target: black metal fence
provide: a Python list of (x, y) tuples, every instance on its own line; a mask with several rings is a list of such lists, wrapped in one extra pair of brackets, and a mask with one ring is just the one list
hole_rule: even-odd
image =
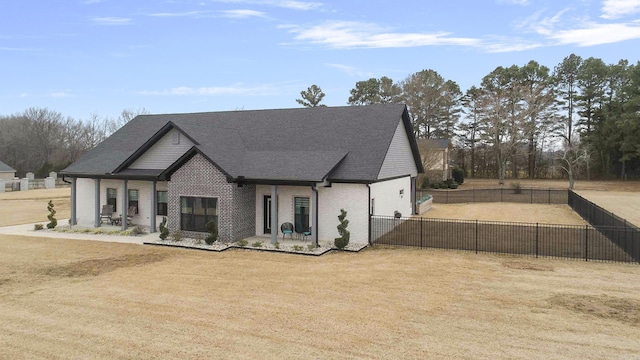
[[(586, 199), (572, 191), (569, 191), (568, 204), (572, 209), (610, 240), (636, 260), (640, 262), (640, 229), (632, 224)], [(616, 229), (624, 229), (624, 231), (619, 231)]]
[(549, 189), (525, 188), (517, 190), (509, 188), (481, 189), (473, 189), (447, 190), (434, 189), (417, 191), (417, 199), (428, 194), (432, 194), (434, 203), (462, 203), (485, 202), (502, 202), (525, 203), (552, 204), (567, 204), (568, 200), (568, 189)]
[[(493, 253), (519, 254), (524, 256), (582, 259), (587, 261), (640, 262), (640, 249), (637, 245), (640, 240), (639, 234), (635, 229), (620, 227), (602, 227), (596, 228), (586, 225), (559, 225), (528, 223), (517, 223), (488, 221), (415, 218), (399, 218), (380, 216), (370, 217), (371, 244), (401, 247), (434, 248)], [(609, 239), (614, 235), (618, 242)]]

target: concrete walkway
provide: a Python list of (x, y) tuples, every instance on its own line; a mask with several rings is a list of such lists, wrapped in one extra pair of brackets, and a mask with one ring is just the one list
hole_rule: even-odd
[(141, 244), (146, 241), (153, 241), (158, 239), (159, 233), (153, 233), (140, 236), (123, 236), (102, 234), (82, 233), (62, 232), (47, 230), (34, 231), (34, 227), (35, 223), (31, 224), (26, 224), (2, 227), (0, 227), (0, 235), (11, 235), (37, 237), (41, 237), (65, 239), (97, 241), (122, 243)]

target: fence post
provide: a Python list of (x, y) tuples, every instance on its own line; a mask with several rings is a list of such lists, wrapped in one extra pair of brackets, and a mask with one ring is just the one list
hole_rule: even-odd
[(533, 201), (533, 188), (530, 188), (530, 202), (532, 205)]
[(548, 191), (548, 204), (551, 204), (551, 188), (549, 188)]
[(539, 254), (539, 223), (536, 223), (536, 258), (538, 258)]
[(477, 255), (478, 251), (478, 221), (476, 218), (475, 235), (475, 252)]
[(420, 221), (420, 248), (424, 247), (423, 246), (423, 226), (424, 218), (421, 218)]
[(448, 199), (449, 195), (449, 191), (448, 189), (444, 191), (446, 191), (446, 201), (447, 205), (449, 203)]
[(588, 225), (585, 225), (585, 261), (588, 261), (588, 229), (589, 231)]
[(475, 203), (475, 188), (472, 188), (472, 202)]
[(500, 190), (501, 190), (501, 198), (500, 202), (503, 202), (503, 193), (504, 189), (502, 186)]

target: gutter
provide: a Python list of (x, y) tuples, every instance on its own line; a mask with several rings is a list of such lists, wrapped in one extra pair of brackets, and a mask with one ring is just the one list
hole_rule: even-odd
[(62, 181), (66, 183), (71, 185), (72, 184), (71, 182), (66, 180), (65, 177), (66, 175), (63, 174), (62, 177)]
[(370, 185), (372, 184), (367, 183), (368, 193), (368, 201), (367, 205), (368, 209), (368, 240), (369, 246), (372, 246), (371, 231), (371, 220), (372, 216), (371, 211), (371, 190)]

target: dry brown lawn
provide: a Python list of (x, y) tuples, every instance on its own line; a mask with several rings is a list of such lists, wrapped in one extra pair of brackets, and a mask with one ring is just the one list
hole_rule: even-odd
[(582, 191), (577, 191), (578, 194), (597, 204), (603, 208), (632, 223), (639, 227), (640, 227), (640, 191), (631, 193), (622, 191), (593, 191), (586, 190)]
[(0, 358), (126, 358), (333, 359), (394, 359), (459, 358), (524, 359), (539, 358), (572, 359), (624, 359), (640, 357), (640, 266), (634, 265), (591, 263), (437, 251), (374, 249), (357, 254), (337, 253), (317, 258), (237, 250), (215, 253), (123, 244), (5, 236), (0, 241)]
[(421, 216), (427, 218), (496, 221), (535, 223), (574, 225), (586, 225), (587, 223), (567, 205), (528, 204), (514, 203), (473, 203), (445, 204), (435, 203), (432, 208)]
[(5, 226), (41, 222), (48, 222), (47, 215), (48, 215), (47, 206), (49, 200), (53, 201), (57, 213), (55, 215), (58, 220), (70, 218), (70, 188), (59, 188), (57, 189), (48, 189), (0, 193), (0, 226)]
[[(574, 186), (574, 190), (602, 190), (606, 191), (613, 190), (617, 191), (634, 192), (640, 191), (640, 181), (624, 181), (620, 180), (602, 181), (587, 181), (577, 180)], [(527, 179), (505, 179), (505, 187), (508, 188), (511, 183), (518, 182), (525, 188), (539, 188), (566, 189), (569, 185), (568, 180)], [(460, 189), (483, 188), (496, 188), (500, 187), (497, 179), (477, 179), (465, 179), (463, 184), (459, 187)]]

